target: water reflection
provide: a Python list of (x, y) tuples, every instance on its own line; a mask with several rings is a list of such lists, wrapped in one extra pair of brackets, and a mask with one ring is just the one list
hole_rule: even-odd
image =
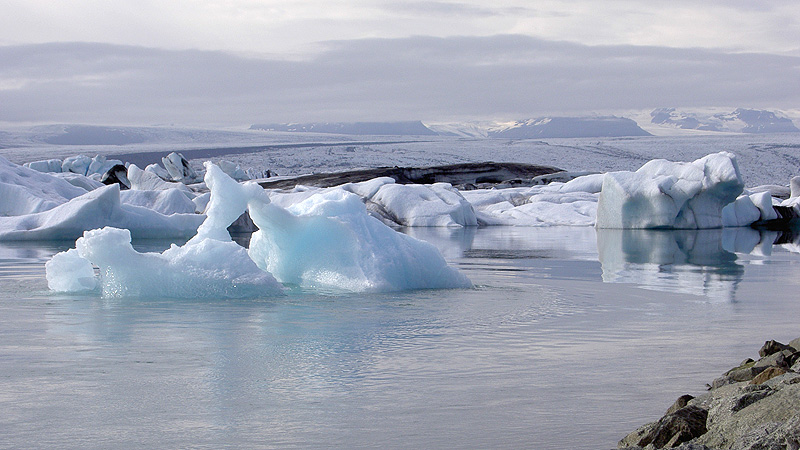
[(737, 254), (770, 256), (775, 245), (796, 245), (793, 234), (773, 231), (761, 231), (748, 228), (727, 228), (710, 230), (623, 230), (597, 229), (597, 246), (604, 282), (631, 283), (647, 288), (706, 296), (709, 300), (735, 301), (737, 287), (744, 277), (745, 268)]
[[(746, 254), (750, 263), (771, 255), (775, 251), (800, 252), (800, 235), (796, 232), (782, 232), (741, 228), (732, 228), (709, 230), (631, 230), (595, 229), (588, 227), (559, 227), (537, 228), (515, 227), (491, 227), (482, 229), (468, 228), (409, 228), (401, 231), (414, 237), (432, 243), (450, 260), (466, 260), (479, 259), (492, 262), (499, 270), (503, 261), (518, 260), (570, 260), (599, 261), (602, 268), (601, 281), (611, 283), (629, 283), (656, 290), (701, 295), (712, 301), (735, 302), (737, 288), (745, 273), (745, 262), (741, 259)], [(593, 273), (585, 273), (583, 278), (590, 278)]]

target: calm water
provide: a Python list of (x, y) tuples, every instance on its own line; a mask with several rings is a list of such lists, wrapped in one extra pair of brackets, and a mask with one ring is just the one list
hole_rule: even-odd
[[(48, 294), (42, 265), (55, 252), (68, 248), (72, 243), (1, 244), (0, 250), (0, 448), (472, 448), (607, 449), (640, 423), (657, 418), (682, 393), (702, 393), (705, 383), (757, 351), (765, 339), (787, 340), (800, 336), (800, 255), (796, 244), (773, 246), (776, 234), (704, 232), (597, 232), (590, 228), (489, 228), (476, 230), (409, 229), (407, 233), (432, 242), (477, 285), (475, 289), (413, 292), (381, 295), (324, 296), (300, 291), (280, 298), (227, 301), (152, 299), (106, 300), (96, 297)], [(164, 243), (142, 242), (139, 249), (157, 249)]]

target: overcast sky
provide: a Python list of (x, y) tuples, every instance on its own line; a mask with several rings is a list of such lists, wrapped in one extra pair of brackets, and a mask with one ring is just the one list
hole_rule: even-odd
[(623, 0), (462, 1), (306, 0), (302, 1), (86, 0), (6, 0), (0, 4), (0, 121), (137, 124), (242, 125), (259, 122), (318, 121), (517, 119), (549, 114), (570, 115), (662, 107), (754, 107), (800, 110), (800, 8), (795, 0), (673, 0), (666, 2)]

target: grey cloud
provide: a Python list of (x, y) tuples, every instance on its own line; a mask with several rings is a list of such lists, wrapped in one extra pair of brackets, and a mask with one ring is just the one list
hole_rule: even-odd
[(221, 52), (197, 51), (170, 51), (137, 47), (79, 43), (0, 47), (0, 120), (99, 123), (148, 123), (244, 124), (269, 121), (357, 120), (446, 120), (452, 117), (497, 117), (518, 118), (550, 113), (680, 106), (740, 106), (797, 108), (800, 103), (800, 57), (759, 54), (729, 54), (707, 50), (620, 46), (595, 47), (516, 36), (382, 39), (329, 42), (322, 53), (302, 62), (246, 58)]
[(409, 2), (390, 2), (383, 6), (383, 9), (392, 12), (397, 12), (425, 16), (470, 17), (487, 17), (513, 15), (544, 15), (531, 8), (523, 7), (484, 7), (465, 3), (433, 1), (413, 1)]

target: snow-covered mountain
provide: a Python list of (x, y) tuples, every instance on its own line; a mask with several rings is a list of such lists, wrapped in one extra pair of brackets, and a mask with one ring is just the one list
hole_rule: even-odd
[(295, 123), (281, 124), (255, 124), (250, 127), (251, 130), (257, 130), (291, 132), (308, 132), (338, 134), (355, 135), (403, 135), (424, 136), (437, 135), (437, 133), (427, 127), (421, 121), (406, 121), (402, 122), (357, 122), (353, 123), (333, 122)]
[(738, 108), (731, 112), (725, 113), (715, 113), (687, 111), (681, 111), (674, 108), (658, 108), (649, 113), (653, 124), (681, 129), (720, 132), (751, 133), (767, 133), (800, 132), (791, 119), (780, 116), (773, 111)]
[(565, 138), (598, 137), (646, 136), (651, 134), (638, 126), (636, 122), (628, 118), (613, 116), (602, 116), (598, 117), (546, 117), (514, 122), (493, 128), (488, 131), (488, 137), (521, 139), (534, 138)]

